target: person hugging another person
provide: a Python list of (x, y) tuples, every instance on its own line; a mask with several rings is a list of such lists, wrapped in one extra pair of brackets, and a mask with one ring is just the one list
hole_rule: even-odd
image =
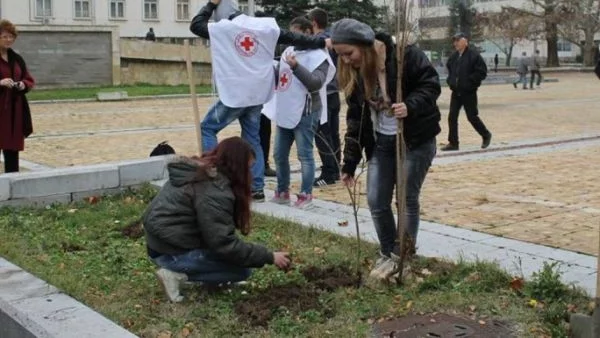
[(183, 300), (180, 290), (180, 283), (186, 281), (199, 282), (210, 285), (242, 281), (250, 277), (250, 267), (258, 268), (268, 264), (274, 264), (281, 269), (287, 269), (290, 263), (289, 255), (285, 252), (273, 252), (260, 245), (243, 241), (235, 233), (237, 229), (245, 236), (251, 231), (250, 219), (251, 185), (252, 178), (250, 169), (256, 159), (253, 149), (248, 143), (239, 137), (232, 137), (223, 140), (212, 150), (201, 157), (182, 157), (168, 164), (169, 179), (149, 205), (142, 218), (149, 258), (159, 267), (156, 274), (170, 301), (179, 302)]
[[(275, 140), (274, 158), (276, 166), (277, 180), (277, 188), (272, 202), (280, 204), (290, 204), (290, 166), (289, 157), (292, 144), (296, 142), (298, 157), (300, 161), (302, 177), (300, 191), (294, 204), (295, 207), (304, 208), (312, 203), (312, 193), (315, 176), (315, 163), (313, 151), (315, 134), (322, 118), (326, 119), (326, 97), (325, 86), (334, 76), (335, 68), (328, 54), (324, 49), (311, 50), (289, 47), (283, 52), (279, 66), (276, 93), (269, 109), (277, 125)], [(290, 31), (306, 34), (312, 34), (312, 24), (304, 17), (297, 17), (290, 22)]]

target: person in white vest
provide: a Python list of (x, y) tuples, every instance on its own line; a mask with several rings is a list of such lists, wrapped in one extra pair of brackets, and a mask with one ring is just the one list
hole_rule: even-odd
[[(290, 196), (290, 165), (289, 158), (292, 144), (296, 142), (298, 157), (300, 161), (302, 178), (300, 190), (294, 205), (299, 208), (304, 208), (312, 204), (312, 192), (315, 175), (314, 144), (314, 138), (320, 122), (326, 122), (327, 114), (325, 85), (334, 77), (335, 69), (326, 49), (306, 50), (289, 46), (282, 54), (278, 69), (278, 80), (275, 97), (265, 107), (264, 113), (277, 123), (275, 141), (274, 158), (276, 166), (277, 180), (277, 188), (272, 202), (288, 205), (291, 203)], [(304, 17), (299, 17), (292, 20), (290, 24), (290, 30), (307, 34), (312, 34), (312, 24)]]
[[(193, 19), (190, 28), (193, 33), (203, 38), (211, 40), (211, 49), (213, 76), (219, 95), (219, 101), (211, 107), (201, 124), (203, 151), (211, 151), (217, 144), (217, 134), (235, 120), (239, 120), (242, 130), (241, 136), (251, 145), (256, 155), (256, 160), (252, 168), (253, 181), (252, 188), (252, 197), (254, 201), (264, 201), (264, 160), (259, 134), (262, 105), (271, 98), (275, 84), (275, 76), (272, 64), (276, 43), (300, 46), (304, 48), (324, 48), (329, 44), (329, 40), (295, 33), (280, 29), (273, 18), (255, 18), (244, 15), (238, 11), (233, 13), (226, 19), (222, 19), (215, 23), (208, 22), (222, 0), (210, 0)], [(225, 10), (225, 14), (221, 13), (219, 18), (227, 15)], [(232, 8), (229, 1), (228, 8)]]

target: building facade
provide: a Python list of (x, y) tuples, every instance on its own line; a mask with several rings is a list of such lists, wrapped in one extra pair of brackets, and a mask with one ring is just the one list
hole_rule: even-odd
[(186, 38), (195, 36), (188, 30), (191, 20), (200, 7), (206, 4), (207, 0), (0, 0), (0, 17), (10, 20), (18, 26), (23, 25), (54, 26), (118, 26), (120, 37), (129, 38), (144, 38), (150, 27), (154, 29), (157, 38)]

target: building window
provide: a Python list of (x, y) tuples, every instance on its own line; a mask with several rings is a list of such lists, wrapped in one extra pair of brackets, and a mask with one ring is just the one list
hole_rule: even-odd
[(110, 3), (110, 18), (113, 19), (124, 19), (125, 17), (125, 0), (111, 0)]
[(35, 17), (39, 18), (52, 17), (52, 0), (36, 0), (35, 15)]
[(143, 16), (145, 20), (154, 20), (158, 19), (158, 0), (144, 0), (144, 12)]
[(571, 52), (572, 50), (572, 45), (570, 42), (562, 40), (559, 40), (557, 44), (557, 51), (560, 52)]
[(188, 20), (190, 19), (189, 6), (189, 0), (177, 0), (177, 20)]
[(91, 17), (90, 12), (90, 0), (75, 0), (74, 3), (74, 10), (75, 8), (74, 17), (77, 18), (84, 18), (86, 19)]

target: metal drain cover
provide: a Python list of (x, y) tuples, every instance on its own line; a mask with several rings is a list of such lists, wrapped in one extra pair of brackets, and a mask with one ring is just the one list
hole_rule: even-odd
[(433, 315), (413, 315), (386, 321), (380, 323), (374, 324), (373, 331), (375, 337), (398, 338), (450, 338), (458, 337), (481, 338), (504, 338), (517, 337), (511, 328), (501, 322), (488, 319), (484, 325), (472, 320), (445, 314), (435, 314)]

